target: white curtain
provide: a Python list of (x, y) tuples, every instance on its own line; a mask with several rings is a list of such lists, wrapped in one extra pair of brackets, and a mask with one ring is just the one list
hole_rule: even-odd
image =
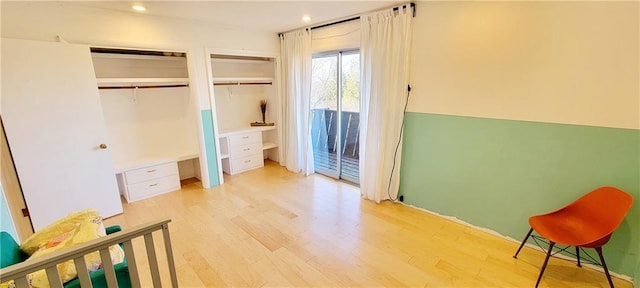
[(361, 16), (361, 98), (360, 131), (362, 140), (360, 144), (360, 187), (362, 195), (366, 198), (378, 202), (388, 199), (396, 199), (398, 192), (402, 142), (395, 150), (401, 138), (404, 110), (407, 99), (408, 74), (411, 39), (412, 9), (407, 4), (406, 8), (400, 7), (397, 11), (387, 10)]
[(312, 63), (311, 34), (306, 28), (297, 31), (281, 34), (280, 38), (281, 48), (281, 77), (283, 122), (281, 126), (282, 132), (282, 148), (284, 161), (280, 161), (291, 171), (308, 175), (313, 173), (313, 156), (310, 138), (310, 103)]

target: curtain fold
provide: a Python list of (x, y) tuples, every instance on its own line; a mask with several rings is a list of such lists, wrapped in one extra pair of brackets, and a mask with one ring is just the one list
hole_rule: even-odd
[(394, 11), (392, 9), (361, 16), (361, 98), (360, 131), (361, 135), (360, 150), (360, 187), (362, 195), (366, 198), (378, 202), (389, 199), (395, 199), (398, 195), (402, 145), (401, 141), (402, 131), (402, 125), (407, 96), (412, 19), (412, 8), (406, 6)]
[(281, 125), (282, 133), (281, 146), (283, 158), (282, 162), (289, 171), (308, 175), (314, 172), (313, 156), (310, 135), (310, 103), (312, 63), (311, 34), (306, 28), (280, 35), (281, 53), (281, 75), (283, 123)]

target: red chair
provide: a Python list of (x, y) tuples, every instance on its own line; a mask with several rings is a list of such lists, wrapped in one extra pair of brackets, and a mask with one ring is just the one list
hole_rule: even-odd
[(567, 206), (551, 213), (529, 217), (530, 229), (522, 243), (513, 257), (516, 258), (525, 243), (531, 235), (533, 230), (538, 234), (549, 241), (549, 247), (535, 287), (538, 287), (555, 243), (576, 247), (577, 265), (581, 268), (579, 249), (584, 248), (594, 248), (599, 256), (601, 264), (606, 274), (610, 287), (614, 287), (602, 253), (602, 246), (608, 242), (612, 234), (621, 223), (632, 205), (633, 200), (632, 196), (623, 191), (613, 187), (601, 187), (581, 197)]

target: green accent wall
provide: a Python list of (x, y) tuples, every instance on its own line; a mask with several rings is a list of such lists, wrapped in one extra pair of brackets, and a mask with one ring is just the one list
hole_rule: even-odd
[(634, 287), (640, 287), (640, 255), (638, 258), (638, 263), (636, 268), (635, 277), (633, 278), (634, 282)]
[(206, 160), (208, 167), (208, 174), (211, 187), (218, 186), (219, 184), (219, 170), (217, 158), (216, 145), (213, 124), (212, 112), (209, 108), (205, 110), (201, 110), (203, 133), (205, 142), (206, 154)]
[(407, 113), (403, 144), (400, 191), (405, 203), (445, 215), (452, 216), (476, 226), (487, 228), (519, 240), (523, 238), (528, 230), (528, 216), (549, 212), (566, 205), (585, 193), (602, 186), (615, 186), (631, 194), (635, 201), (631, 210), (608, 244), (603, 247), (606, 262), (611, 271), (630, 276), (640, 277), (636, 272), (640, 258), (640, 134), (638, 130), (504, 120), (417, 113)]

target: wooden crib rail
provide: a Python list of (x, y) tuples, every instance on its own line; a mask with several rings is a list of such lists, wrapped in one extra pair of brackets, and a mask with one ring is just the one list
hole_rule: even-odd
[(123, 243), (125, 255), (131, 280), (132, 287), (141, 287), (140, 280), (133, 247), (131, 240), (140, 237), (144, 237), (151, 275), (154, 287), (161, 287), (161, 281), (152, 232), (162, 230), (168, 266), (170, 274), (172, 287), (178, 287), (177, 278), (168, 227), (168, 223), (172, 221), (168, 218), (154, 221), (127, 229), (84, 243), (35, 259), (13, 265), (0, 270), (0, 277), (2, 282), (14, 280), (17, 287), (28, 287), (26, 276), (31, 273), (45, 269), (52, 288), (62, 288), (56, 265), (72, 259), (78, 272), (78, 277), (83, 288), (92, 286), (85, 264), (84, 255), (100, 250), (106, 280), (109, 287), (117, 287), (116, 277), (108, 248), (113, 245)]

